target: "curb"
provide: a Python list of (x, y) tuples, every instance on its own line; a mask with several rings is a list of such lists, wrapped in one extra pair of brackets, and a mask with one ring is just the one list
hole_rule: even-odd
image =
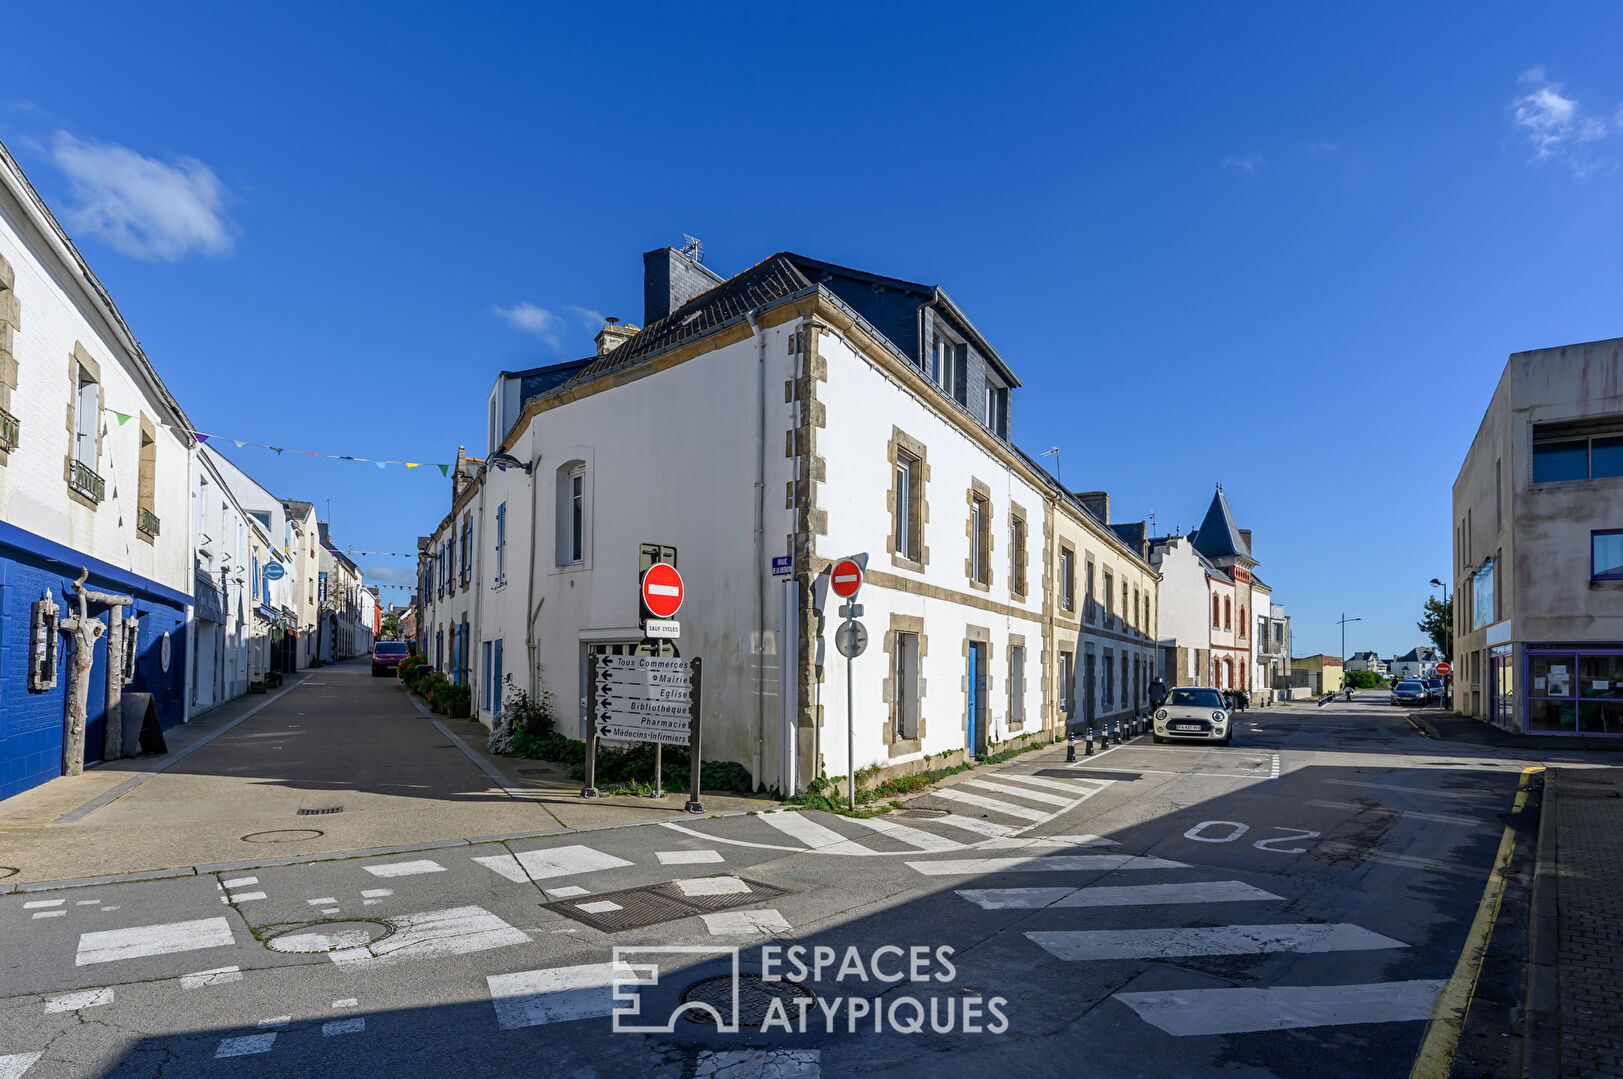
[(1529, 946), (1524, 1021), (1523, 1077), (1531, 1079), (1559, 1074), (1559, 936), (1556, 814), (1558, 769), (1547, 769), (1540, 811), (1536, 860), (1529, 917)]
[(1442, 740), (1442, 736), (1436, 727), (1428, 720), (1421, 716), (1411, 713), (1406, 713), (1405, 717), (1410, 725), (1422, 736), (1429, 739)]

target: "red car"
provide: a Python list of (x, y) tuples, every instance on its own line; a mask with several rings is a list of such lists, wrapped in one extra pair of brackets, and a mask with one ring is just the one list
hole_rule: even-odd
[(408, 642), (392, 641), (377, 641), (371, 656), (371, 672), (374, 677), (380, 674), (392, 674), (403, 659), (409, 655), (409, 646)]

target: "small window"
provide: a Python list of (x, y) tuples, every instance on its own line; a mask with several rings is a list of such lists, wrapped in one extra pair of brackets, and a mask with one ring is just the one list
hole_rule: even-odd
[(1027, 531), (1025, 518), (1015, 515), (1011, 521), (1011, 588), (1014, 594), (1024, 596), (1027, 592), (1026, 569), (1026, 551)]
[(916, 633), (896, 632), (893, 663), (894, 731), (896, 740), (912, 740), (918, 738), (919, 720), (919, 637)]
[(575, 460), (560, 466), (557, 472), (556, 533), (556, 562), (558, 566), (578, 565), (585, 563), (590, 541), (589, 533), (590, 511), (585, 461)]
[(495, 583), (499, 585), (505, 583), (505, 559), (506, 505), (505, 501), (498, 505), (496, 513), (495, 568)]
[(1103, 576), (1103, 605), (1105, 612), (1104, 624), (1106, 628), (1114, 628), (1115, 614), (1113, 606), (1113, 588), (1114, 580), (1112, 574), (1105, 572)]
[(1013, 645), (1010, 650), (1009, 703), (1008, 711), (1010, 723), (1014, 725), (1022, 725), (1025, 720), (1025, 672), (1026, 650), (1024, 645)]
[(1058, 689), (1059, 705), (1062, 716), (1068, 719), (1074, 714), (1074, 662), (1073, 653), (1061, 650), (1060, 655), (1060, 683)]
[(1060, 551), (1060, 606), (1064, 611), (1074, 611), (1075, 599), (1074, 552), (1067, 548), (1062, 547)]
[(1090, 559), (1086, 566), (1086, 609), (1084, 613), (1086, 622), (1092, 623), (1096, 617), (1095, 594), (1095, 565)]
[(1212, 619), (1213, 629), (1221, 628), (1221, 605), (1219, 597), (1213, 595), (1212, 602), (1213, 610)]
[(1103, 680), (1102, 693), (1102, 705), (1108, 710), (1114, 706), (1114, 673), (1113, 655), (1112, 651), (1104, 651), (1102, 665)]
[(895, 550), (898, 555), (913, 562), (922, 562), (921, 528), (922, 510), (921, 463), (918, 458), (899, 450), (897, 456), (894, 497), (895, 505)]
[(1623, 530), (1607, 530), (1592, 532), (1592, 579), (1601, 580), (1623, 580)]
[(970, 576), (973, 581), (980, 584), (990, 584), (990, 564), (989, 560), (991, 509), (989, 501), (977, 495), (971, 499), (971, 545)]
[(570, 477), (570, 561), (576, 563), (581, 562), (584, 557), (584, 472), (577, 472)]
[(1226, 631), (1232, 628), (1231, 616), (1232, 614), (1232, 604), (1229, 598), (1225, 597), (1223, 601), (1223, 627)]

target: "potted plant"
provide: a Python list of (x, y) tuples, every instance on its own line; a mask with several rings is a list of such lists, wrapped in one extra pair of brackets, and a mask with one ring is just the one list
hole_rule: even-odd
[(470, 715), (472, 698), (470, 685), (449, 685), (444, 688), (442, 695), (451, 718), (466, 719)]

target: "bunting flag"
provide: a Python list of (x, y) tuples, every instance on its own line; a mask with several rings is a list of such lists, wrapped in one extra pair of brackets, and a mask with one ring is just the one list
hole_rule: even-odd
[[(371, 463), (380, 469), (386, 469), (388, 465), (402, 465), (408, 469), (422, 468), (426, 463), (438, 468), (443, 476), (448, 476), (452, 465), (447, 463), (420, 462), (386, 459), (377, 459), (351, 455), (342, 455), (306, 450), (291, 451), (311, 457), (362, 463)], [(279, 455), (288, 452), (287, 448), (247, 439), (241, 439), (209, 433), (194, 431), (193, 434), (199, 444), (208, 444), (211, 439), (223, 439), (231, 442), (239, 449), (252, 446), (269, 450)], [(113, 415), (121, 427), (134, 416), (104, 407), (103, 411)], [(177, 429), (172, 425), (159, 422), (158, 426), (171, 430)]]

